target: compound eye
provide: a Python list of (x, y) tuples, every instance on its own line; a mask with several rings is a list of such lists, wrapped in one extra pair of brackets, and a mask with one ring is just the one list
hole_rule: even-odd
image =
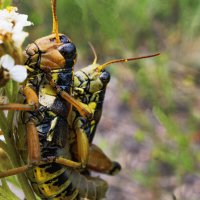
[(105, 86), (110, 80), (110, 73), (106, 71), (103, 71), (101, 75), (100, 74), (100, 79)]
[(60, 41), (64, 44), (71, 42), (70, 41), (68, 37), (64, 35), (61, 35), (60, 37)]
[(63, 45), (58, 48), (58, 50), (65, 59), (75, 59), (76, 57), (76, 48), (74, 44), (72, 43), (67, 43)]

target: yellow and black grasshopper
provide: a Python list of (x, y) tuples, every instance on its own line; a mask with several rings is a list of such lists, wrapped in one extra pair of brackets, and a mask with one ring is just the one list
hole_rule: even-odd
[[(1, 105), (0, 109), (20, 110), (22, 113), (23, 126), (19, 126), (18, 133), (19, 140), (28, 152), (26, 152), (20, 149), (21, 157), (23, 158), (25, 165), (16, 169), (12, 169), (0, 174), (0, 178), (24, 172), (26, 172), (34, 190), (41, 199), (56, 200), (87, 198), (93, 200), (99, 200), (104, 197), (107, 190), (107, 183), (102, 179), (85, 174), (86, 171), (94, 170), (102, 173), (113, 174), (120, 170), (120, 166), (117, 162), (113, 162), (96, 146), (92, 142), (97, 125), (101, 117), (102, 109), (106, 87), (110, 79), (110, 74), (103, 69), (108, 65), (117, 62), (123, 62), (141, 58), (134, 58), (111, 61), (102, 65), (97, 65), (96, 61), (91, 65), (73, 74), (73, 67), (76, 61), (77, 54), (75, 46), (67, 36), (58, 33), (58, 29), (56, 13), (56, 0), (52, 0), (53, 22), (53, 30), (51, 35), (41, 38), (37, 40), (26, 48), (25, 52), (29, 73), (26, 83), (23, 86), (23, 94), (25, 98), (25, 104), (13, 104)], [(27, 145), (23, 138), (23, 132), (27, 141)], [(156, 55), (146, 56), (147, 57), (157, 56)]]
[[(153, 57), (160, 54), (155, 54), (146, 56), (124, 59), (113, 60), (105, 63), (101, 65), (97, 63), (97, 56), (95, 50), (91, 45), (91, 47), (95, 56), (94, 63), (76, 72), (74, 76), (74, 97), (81, 102), (88, 105), (91, 109), (93, 116), (94, 117), (90, 118), (84, 119), (76, 109), (74, 109), (70, 117), (71, 121), (70, 122), (72, 132), (75, 127), (74, 125), (77, 120), (82, 121), (84, 129), (89, 141), (89, 158), (87, 165), (88, 169), (91, 169), (98, 172), (107, 174), (112, 175), (118, 173), (121, 168), (120, 163), (111, 161), (102, 151), (102, 150), (92, 143), (96, 130), (98, 124), (101, 118), (102, 113), (105, 94), (107, 86), (110, 80), (110, 73), (104, 69), (108, 66), (115, 63), (126, 62), (141, 59)], [(75, 155), (80, 155), (80, 153), (78, 154), (75, 153)], [(82, 158), (75, 158), (80, 160)]]
[[(28, 78), (22, 89), (25, 100), (25, 104), (5, 104), (0, 106), (2, 110), (18, 110), (23, 111), (22, 116), (24, 126), (18, 130), (19, 141), (25, 142), (20, 146), (25, 146), (28, 152), (19, 151), (26, 165), (15, 169), (12, 169), (0, 174), (0, 178), (20, 173), (26, 172), (34, 190), (42, 199), (70, 199), (78, 199), (86, 197), (90, 199), (100, 199), (104, 197), (107, 189), (107, 183), (99, 178), (89, 178), (80, 174), (79, 169), (85, 167), (87, 161), (88, 149), (88, 139), (82, 128), (76, 125), (77, 143), (78, 151), (82, 154), (78, 156), (82, 158), (83, 162), (75, 162), (71, 160), (71, 154), (69, 150), (70, 146), (70, 136), (68, 120), (72, 105), (85, 117), (91, 117), (89, 107), (76, 100), (72, 97), (73, 75), (73, 69), (76, 59), (76, 46), (70, 41), (68, 37), (62, 34), (58, 34), (58, 29), (55, 9), (56, 1), (52, 0), (53, 20), (53, 34), (37, 40), (26, 48), (25, 53), (27, 58), (26, 62), (29, 72)], [(27, 139), (27, 146), (23, 136), (24, 132)], [(26, 127), (25, 131), (21, 130)]]

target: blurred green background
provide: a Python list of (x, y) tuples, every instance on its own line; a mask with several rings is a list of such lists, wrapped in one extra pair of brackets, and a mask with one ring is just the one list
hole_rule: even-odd
[[(128, 63), (122, 63), (109, 68), (112, 75), (112, 80), (108, 87), (108, 93), (105, 100), (105, 107), (95, 141), (113, 158), (120, 161), (124, 169), (118, 177), (108, 178), (111, 188), (108, 199), (130, 199), (130, 195), (136, 195), (138, 189), (138, 195), (136, 199), (162, 199), (166, 198), (171, 199), (171, 195), (175, 189), (185, 181), (185, 177), (192, 176), (198, 176), (200, 156), (199, 150), (200, 142), (200, 55), (200, 14), (200, 0), (170, 0), (166, 1), (154, 0), (75, 0), (58, 0), (57, 11), (59, 22), (59, 31), (69, 36), (75, 42), (78, 52), (78, 58), (77, 69), (92, 63), (93, 55), (88, 44), (89, 40), (93, 45), (98, 55), (98, 62), (102, 63), (112, 59), (131, 57), (153, 53), (162, 52), (159, 57)], [(20, 1), (14, 0), (13, 4), (19, 7), (19, 12), (29, 14), (29, 20), (35, 24), (26, 30), (30, 33), (27, 44), (36, 39), (51, 33), (52, 23), (50, 4), (49, 0)], [(124, 184), (115, 184), (119, 179), (124, 180)], [(115, 187), (122, 192), (116, 194)]]

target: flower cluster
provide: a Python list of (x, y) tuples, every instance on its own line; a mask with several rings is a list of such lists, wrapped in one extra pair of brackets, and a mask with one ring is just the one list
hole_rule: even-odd
[(26, 19), (28, 19), (27, 15), (17, 13), (17, 8), (15, 7), (7, 7), (6, 9), (0, 10), (0, 87), (1, 87), (5, 86), (7, 82), (11, 79), (15, 81), (20, 83), (24, 81), (26, 79), (27, 75), (27, 71), (25, 66), (21, 65), (15, 65), (15, 63), (22, 64), (23, 62), (23, 55), (21, 49), (22, 44), (27, 36), (28, 36), (28, 33), (23, 31), (24, 26), (30, 26), (32, 23)]
[(27, 21), (28, 16), (26, 15), (17, 13), (17, 8), (15, 7), (8, 7), (7, 9), (1, 10), (0, 11), (0, 43), (3, 43), (5, 39), (9, 38), (10, 36), (13, 41), (16, 48), (17, 46), (17, 48), (21, 46), (24, 40), (28, 35), (28, 33), (23, 31), (23, 29), (25, 26), (29, 26), (33, 24), (29, 21)]

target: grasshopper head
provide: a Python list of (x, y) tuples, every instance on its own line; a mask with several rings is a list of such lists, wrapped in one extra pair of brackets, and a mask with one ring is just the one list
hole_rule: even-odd
[(24, 53), (27, 61), (24, 63), (34, 70), (41, 69), (41, 70), (46, 67), (50, 68), (50, 70), (64, 68), (70, 68), (75, 64), (77, 55), (75, 45), (71, 42), (69, 38), (63, 34), (59, 34), (59, 37), (60, 41), (58, 44), (56, 40), (55, 34), (52, 34), (38, 39), (34, 42), (33, 43), (28, 45)]
[(80, 87), (86, 91), (86, 93), (94, 93), (103, 90), (105, 90), (107, 85), (110, 80), (110, 73), (105, 70), (109, 65), (117, 63), (127, 62), (141, 59), (146, 58), (154, 57), (159, 55), (159, 53), (150, 55), (132, 58), (122, 59), (112, 60), (105, 63), (101, 65), (97, 64), (97, 58), (96, 53), (92, 45), (90, 45), (93, 51), (95, 58), (93, 64), (90, 65), (82, 69), (76, 73), (76, 76), (74, 80), (75, 86), (76, 87)]
[(63, 34), (59, 34), (58, 29), (58, 21), (56, 13), (56, 0), (51, 0), (51, 4), (53, 20), (52, 29), (52, 34), (45, 37), (40, 38), (31, 44), (26, 47), (25, 54), (26, 60), (25, 64), (28, 65), (30, 70), (33, 71), (42, 70), (47, 68), (50, 70), (58, 69), (67, 68), (71, 69), (75, 63), (77, 55), (75, 46), (68, 37)]

